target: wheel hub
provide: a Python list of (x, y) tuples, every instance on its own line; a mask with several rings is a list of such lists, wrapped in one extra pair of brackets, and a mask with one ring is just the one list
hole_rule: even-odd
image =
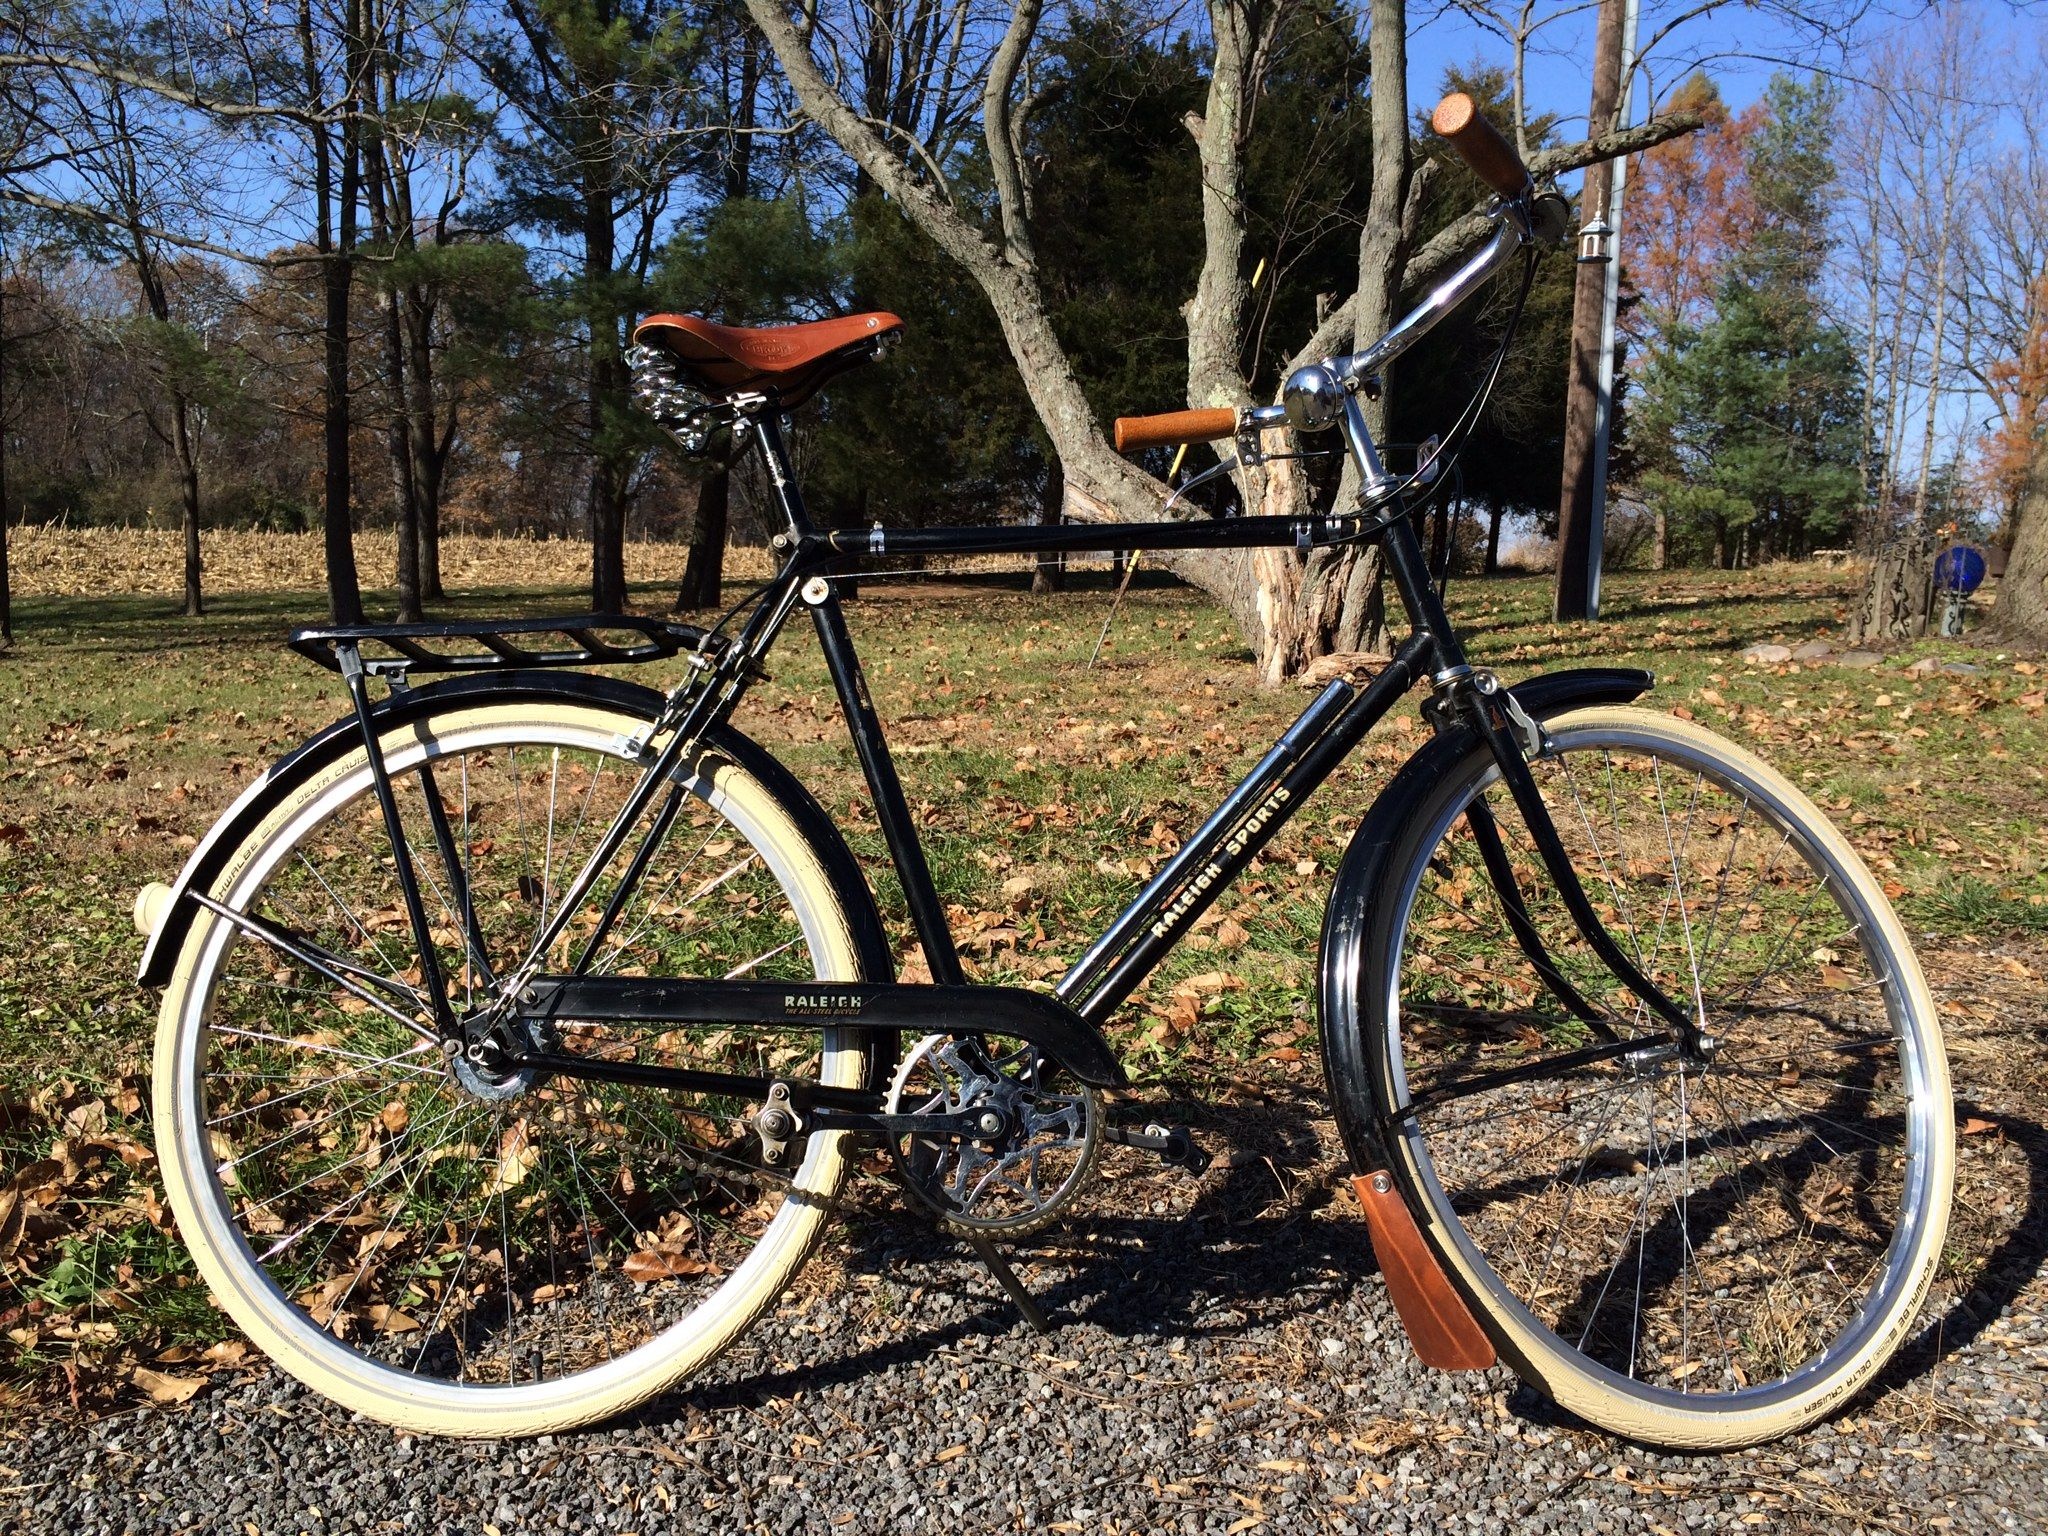
[(543, 1068), (511, 1065), (514, 1056), (552, 1052), (560, 1043), (554, 1028), (539, 1020), (528, 1020), (509, 1014), (483, 1015), (465, 1022), (462, 1047), (449, 1058), (454, 1079), (472, 1096), (490, 1102), (508, 1101), (526, 1094), (552, 1075)]

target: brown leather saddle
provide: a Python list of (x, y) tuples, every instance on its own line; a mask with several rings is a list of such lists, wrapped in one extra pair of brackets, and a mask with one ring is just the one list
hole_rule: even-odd
[(893, 313), (873, 312), (808, 323), (752, 328), (726, 326), (688, 314), (650, 315), (635, 328), (634, 340), (671, 356), (706, 393), (722, 398), (742, 393), (770, 394), (785, 408), (801, 404), (829, 379), (878, 355), (884, 342), (900, 334), (905, 323)]

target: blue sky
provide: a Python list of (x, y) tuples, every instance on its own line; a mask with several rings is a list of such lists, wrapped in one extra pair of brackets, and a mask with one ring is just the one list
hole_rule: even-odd
[[(1861, 48), (1884, 35), (1913, 31), (1925, 24), (1931, 7), (1912, 0), (1730, 0), (1704, 16), (1673, 28), (1646, 60), (1645, 82), (1661, 96), (1698, 66), (1704, 68), (1736, 111), (1758, 98), (1771, 75), (1782, 68), (1820, 68), (1852, 81)], [(1538, 13), (1563, 13), (1559, 21), (1541, 31), (1527, 68), (1530, 115), (1557, 112), (1569, 137), (1581, 137), (1589, 104), (1592, 39), (1597, 10), (1594, 0), (1539, 0)], [(1419, 110), (1433, 102), (1447, 67), (1477, 61), (1506, 68), (1512, 61), (1511, 43), (1474, 22), (1466, 9), (1448, 0), (1416, 0), (1410, 6), (1409, 93)], [(2032, 53), (2048, 35), (2048, 4), (2041, 0), (1959, 0), (1979, 13), (1988, 34), (2006, 39), (2016, 53)], [(1811, 13), (1844, 15), (1861, 6), (1856, 23), (1835, 40), (1819, 40), (1812, 30), (1787, 23), (1783, 13), (1794, 4)], [(1646, 44), (1667, 18), (1697, 7), (1697, 0), (1641, 0), (1640, 36)], [(1987, 78), (1987, 91), (1996, 101), (1997, 81)], [(1518, 10), (1515, 0), (1503, 0), (1502, 11)], [(1638, 95), (1638, 119), (1646, 102)]]

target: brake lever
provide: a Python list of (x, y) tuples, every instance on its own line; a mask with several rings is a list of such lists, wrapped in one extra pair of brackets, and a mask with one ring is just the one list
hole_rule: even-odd
[(1236, 469), (1290, 460), (1304, 460), (1332, 457), (1336, 452), (1335, 448), (1262, 454), (1250, 460), (1245, 460), (1236, 455), (1224, 460), (1192, 477), (1174, 490), (1162, 509), (1162, 516), (1170, 514), (1177, 503), (1191, 490)]
[(1193, 476), (1174, 490), (1162, 509), (1162, 516), (1169, 514), (1188, 492), (1239, 467), (1239, 460), (1235, 454)]

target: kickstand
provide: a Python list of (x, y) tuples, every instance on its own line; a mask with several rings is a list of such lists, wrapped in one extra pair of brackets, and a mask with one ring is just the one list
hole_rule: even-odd
[(1014, 1270), (986, 1236), (979, 1233), (962, 1233), (962, 1237), (991, 1272), (1034, 1332), (1042, 1335), (1051, 1332), (1046, 1316), (1033, 1299)]

